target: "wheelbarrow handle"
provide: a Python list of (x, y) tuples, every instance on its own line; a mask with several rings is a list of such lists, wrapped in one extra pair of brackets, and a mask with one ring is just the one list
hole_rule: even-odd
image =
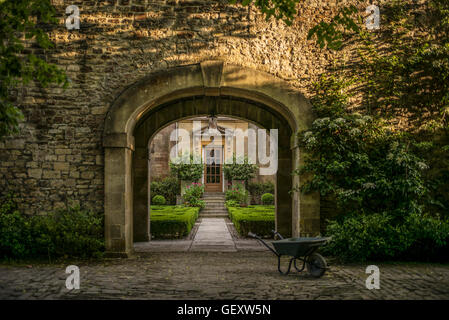
[(280, 234), (280, 233), (275, 230), (271, 230), (271, 231), (273, 234), (278, 236), (281, 240), (285, 238)]
[(255, 234), (251, 232), (250, 233), (249, 231), (248, 236), (256, 239), (259, 241), (272, 252), (277, 256), (279, 257), (281, 256), (262, 239), (262, 238)]

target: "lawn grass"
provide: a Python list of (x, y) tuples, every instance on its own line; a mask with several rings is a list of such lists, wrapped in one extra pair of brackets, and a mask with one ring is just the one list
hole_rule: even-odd
[(151, 205), (150, 229), (152, 238), (157, 239), (179, 239), (188, 235), (197, 220), (200, 209), (199, 207), (191, 207), (168, 205)]
[(275, 207), (272, 205), (251, 205), (247, 207), (227, 207), (231, 221), (232, 221), (237, 231), (243, 236), (247, 236), (248, 232), (252, 232), (264, 238), (272, 238), (273, 235), (271, 230), (275, 229)]

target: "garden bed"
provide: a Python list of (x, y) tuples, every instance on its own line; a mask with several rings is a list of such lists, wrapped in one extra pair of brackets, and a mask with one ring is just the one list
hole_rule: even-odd
[(246, 237), (249, 231), (265, 238), (271, 238), (273, 235), (271, 230), (275, 229), (275, 207), (272, 205), (252, 205), (247, 207), (235, 207), (227, 206), (230, 218), (239, 234)]
[(188, 235), (197, 220), (200, 209), (199, 207), (190, 207), (180, 206), (164, 205), (162, 206), (151, 206), (150, 228), (152, 239), (179, 239)]

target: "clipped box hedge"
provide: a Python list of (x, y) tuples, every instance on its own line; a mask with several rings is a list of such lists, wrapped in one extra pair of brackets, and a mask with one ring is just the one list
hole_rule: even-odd
[(272, 205), (253, 205), (246, 207), (235, 207), (227, 206), (230, 218), (239, 234), (243, 236), (247, 236), (249, 231), (265, 238), (272, 238), (273, 235), (271, 230), (275, 229), (275, 207)]
[(179, 239), (188, 235), (197, 220), (200, 209), (199, 207), (171, 206), (172, 205), (156, 206), (151, 205), (150, 229), (152, 238), (159, 239)]

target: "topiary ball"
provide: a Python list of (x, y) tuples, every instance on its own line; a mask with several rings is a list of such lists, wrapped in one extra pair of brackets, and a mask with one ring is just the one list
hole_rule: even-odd
[(157, 195), (153, 197), (152, 202), (155, 205), (164, 205), (166, 203), (166, 199), (161, 195)]
[(262, 195), (261, 199), (263, 204), (266, 205), (270, 205), (274, 204), (274, 195), (270, 193), (266, 193)]

